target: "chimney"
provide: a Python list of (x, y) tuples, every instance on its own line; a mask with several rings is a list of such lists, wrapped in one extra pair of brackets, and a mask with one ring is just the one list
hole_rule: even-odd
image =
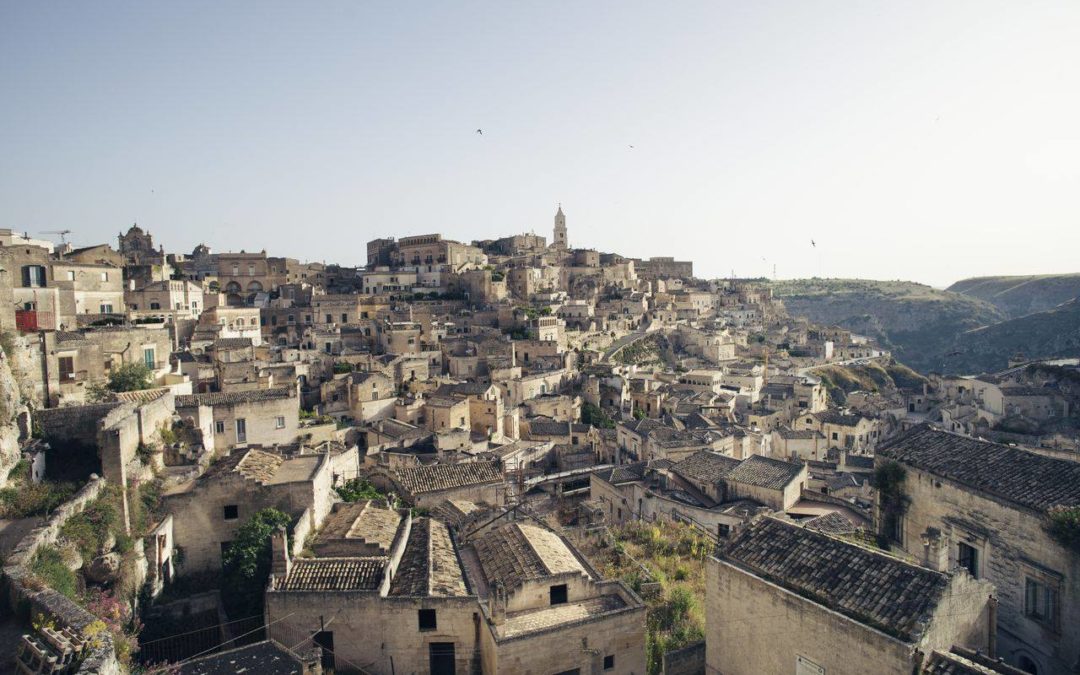
[(497, 583), (490, 589), (489, 598), (489, 612), (493, 625), (501, 625), (505, 622), (506, 600), (502, 584)]
[(921, 537), (924, 548), (924, 555), (925, 559), (924, 563), (927, 567), (936, 571), (943, 572), (948, 570), (949, 562), (947, 541), (939, 529), (930, 527), (926, 530)]
[(289, 554), (288, 539), (286, 531), (284, 527), (279, 527), (272, 535), (271, 539), (272, 551), (271, 577), (283, 577), (287, 576), (291, 567), (291, 562)]

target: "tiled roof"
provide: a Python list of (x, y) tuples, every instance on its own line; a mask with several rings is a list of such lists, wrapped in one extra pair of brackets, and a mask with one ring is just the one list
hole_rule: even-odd
[(811, 530), (828, 534), (837, 535), (854, 533), (858, 528), (848, 518), (837, 512), (834, 511), (823, 515), (812, 518), (805, 523), (804, 527)]
[(896, 460), (900, 462), (1037, 511), (1045, 511), (1054, 506), (1080, 506), (1080, 463), (1048, 457), (1008, 446), (970, 438), (935, 429), (927, 425), (920, 425), (888, 441), (877, 449), (878, 456)]
[(780, 490), (787, 486), (801, 472), (803, 465), (757, 455), (752, 455), (741, 462), (738, 467), (731, 471), (727, 478), (732, 481), (764, 488)]
[(251, 338), (242, 338), (219, 338), (213, 342), (212, 347), (214, 350), (229, 349), (240, 349), (254, 346)]
[(119, 392), (115, 394), (117, 400), (141, 404), (156, 400), (165, 395), (170, 389), (166, 387), (158, 388), (126, 392)]
[(397, 470), (396, 477), (397, 481), (405, 490), (414, 495), (489, 483), (502, 482), (503, 478), (499, 465), (495, 462), (467, 462), (469, 463), (440, 464)]
[(1049, 388), (1042, 387), (1020, 386), (1001, 387), (1001, 392), (1004, 396), (1017, 397), (1046, 396), (1060, 396), (1059, 392)]
[(619, 484), (637, 481), (643, 479), (648, 462), (643, 461), (633, 463), (619, 466), (596, 472), (595, 475), (611, 484)]
[(175, 404), (177, 408), (194, 407), (200, 405), (224, 405), (289, 398), (293, 391), (291, 387), (286, 386), (267, 389), (261, 389), (233, 392), (224, 392), (204, 393), (189, 395), (180, 395), (175, 397)]
[(864, 418), (856, 414), (843, 413), (837, 410), (828, 410), (814, 413), (814, 417), (823, 423), (834, 424), (851, 427), (857, 426)]
[(720, 553), (720, 557), (762, 578), (786, 588), (812, 601), (909, 642), (914, 642), (920, 637), (932, 612), (943, 595), (949, 580), (945, 574), (903, 562), (888, 555), (771, 518), (766, 517), (740, 531)]
[(921, 671), (922, 675), (1025, 675), (1023, 671), (981, 654), (960, 648), (954, 647), (951, 653), (945, 653), (935, 650)]
[(245, 453), (236, 465), (235, 471), (248, 478), (264, 484), (272, 480), (278, 469), (285, 461), (282, 456), (255, 449), (251, 449)]
[(713, 484), (728, 477), (731, 472), (740, 465), (740, 460), (729, 457), (707, 450), (702, 450), (676, 463), (671, 467), (672, 471), (686, 479), (695, 482)]
[(563, 573), (572, 572), (587, 574), (580, 562), (560, 536), (544, 528), (531, 524), (515, 522), (490, 531), (477, 538), (473, 543), (478, 558), (489, 586), (499, 582), (508, 592), (520, 586), (525, 582)]
[(408, 541), (389, 591), (391, 595), (414, 597), (430, 597), (464, 596), (468, 592), (454, 546), (446, 525), (439, 521), (428, 518), (418, 518), (413, 522)]
[(571, 432), (571, 428), (569, 422), (546, 421), (533, 420), (529, 422), (529, 431), (530, 435), (552, 436), (568, 436)]
[(284, 646), (270, 640), (266, 640), (245, 646), (190, 660), (170, 667), (169, 672), (174, 672), (178, 675), (233, 675), (246, 672), (257, 673), (261, 675), (301, 675), (305, 670), (302, 662)]
[(369, 591), (378, 590), (381, 585), (386, 558), (380, 557), (368, 557), (364, 558), (298, 558), (294, 560), (287, 576), (278, 584), (277, 589), (284, 591), (349, 591), (356, 590)]

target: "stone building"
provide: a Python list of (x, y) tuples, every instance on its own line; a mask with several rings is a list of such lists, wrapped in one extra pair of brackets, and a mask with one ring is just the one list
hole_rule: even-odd
[(892, 539), (894, 545), (933, 569), (967, 568), (975, 577), (994, 583), (999, 601), (997, 654), (1018, 667), (1040, 674), (1074, 672), (1080, 664), (1080, 586), (1080, 553), (1050, 536), (1046, 528), (1048, 513), (1053, 507), (1080, 508), (1080, 463), (1043, 456), (1016, 448), (956, 435), (923, 424), (886, 442), (877, 449), (876, 465), (896, 461), (907, 471), (901, 487), (908, 506), (903, 513), (879, 507), (876, 520), (880, 532)]
[(190, 419), (195, 427), (203, 428), (207, 420), (212, 420), (215, 447), (222, 449), (257, 445), (268, 446), (289, 444), (297, 441), (299, 425), (299, 405), (295, 387), (290, 386), (229, 392), (203, 393), (176, 397), (177, 415)]
[(986, 651), (993, 643), (994, 605), (992, 584), (972, 578), (963, 569), (952, 575), (909, 564), (892, 556), (767, 516), (743, 530), (706, 562), (706, 673), (732, 675), (793, 672), (797, 674), (861, 675), (867, 673), (905, 675), (917, 672), (934, 650), (947, 651), (955, 645)]
[(422, 508), (430, 508), (447, 499), (463, 499), (477, 503), (497, 506), (503, 504), (505, 497), (505, 486), (502, 470), (497, 462), (480, 461), (450, 464), (438, 464), (399, 469), (373, 478), (377, 483), (390, 486), (410, 505)]
[(221, 458), (212, 464), (202, 476), (167, 490), (163, 498), (164, 507), (173, 515), (174, 544), (182, 550), (184, 562), (180, 569), (181, 575), (220, 568), (223, 552), (239, 528), (255, 513), (266, 508), (276, 508), (294, 518), (294, 530), (305, 532), (314, 530), (330, 512), (334, 499), (332, 457), (326, 453), (306, 454), (288, 458), (278, 453), (249, 448)]
[(470, 581), (481, 601), (480, 653), (483, 673), (645, 673), (645, 605), (622, 581), (607, 581), (562, 537), (542, 525), (529, 521), (495, 522), (479, 529), (463, 544), (462, 557)]

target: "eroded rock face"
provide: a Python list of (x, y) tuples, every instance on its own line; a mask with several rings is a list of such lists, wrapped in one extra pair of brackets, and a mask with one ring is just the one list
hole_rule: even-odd
[(84, 573), (89, 581), (99, 584), (103, 584), (112, 582), (119, 576), (122, 560), (121, 554), (115, 552), (111, 552), (97, 557), (88, 565), (84, 568)]
[(20, 459), (20, 435), (19, 419), (21, 414), (26, 419), (29, 415), (18, 383), (12, 371), (9, 359), (0, 350), (0, 488), (6, 484), (9, 471)]

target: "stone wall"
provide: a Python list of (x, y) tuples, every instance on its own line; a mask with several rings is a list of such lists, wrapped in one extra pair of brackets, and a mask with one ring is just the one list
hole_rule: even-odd
[[(922, 563), (946, 569), (958, 566), (958, 543), (965, 543), (978, 551), (978, 574), (996, 587), (999, 604), (997, 619), (998, 635), (997, 655), (1016, 666), (1022, 656), (1031, 659), (1042, 672), (1067, 672), (1080, 658), (1080, 632), (1065, 628), (1080, 625), (1080, 556), (1052, 539), (1044, 529), (1044, 519), (1037, 513), (908, 466), (904, 489), (911, 502), (903, 521), (903, 549)], [(1026, 578), (1055, 587), (1058, 593), (1057, 631), (1024, 615)], [(936, 560), (930, 560), (922, 538), (929, 528), (937, 529), (941, 538)]]
[[(67, 520), (84, 510), (88, 504), (98, 498), (106, 483), (104, 479), (92, 475), (90, 481), (66, 503), (57, 508), (47, 522), (30, 532), (15, 548), (7, 558), (3, 570), (3, 581), (12, 610), (17, 613), (28, 610), (31, 617), (42, 614), (55, 620), (58, 625), (71, 627), (80, 632), (98, 619), (70, 599), (51, 589), (34, 590), (26, 583), (31, 575), (28, 569), (30, 563), (39, 548), (56, 543), (60, 529)], [(89, 675), (119, 675), (122, 669), (116, 658), (111, 637), (106, 630), (97, 634), (77, 672)]]
[(703, 675), (705, 671), (705, 641), (699, 641), (681, 649), (670, 651), (663, 655), (662, 675)]

